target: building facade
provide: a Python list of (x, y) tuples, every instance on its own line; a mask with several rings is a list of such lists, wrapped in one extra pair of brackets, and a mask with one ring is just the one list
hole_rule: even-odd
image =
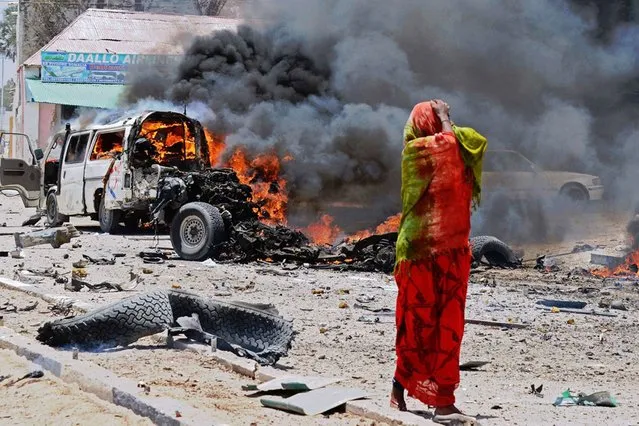
[[(207, 35), (217, 30), (235, 30), (241, 21), (233, 19), (206, 16), (163, 14), (117, 10), (89, 9), (76, 18), (70, 25), (48, 43), (25, 60), (19, 68), (17, 78), (18, 85), (14, 102), (15, 122), (15, 131), (26, 134), (34, 146), (45, 148), (51, 135), (73, 117), (79, 108), (107, 110), (120, 107), (126, 84), (126, 75), (131, 67), (155, 66), (178, 61), (192, 38), (202, 35)], [(28, 157), (29, 150), (23, 137), (14, 141), (14, 156)]]

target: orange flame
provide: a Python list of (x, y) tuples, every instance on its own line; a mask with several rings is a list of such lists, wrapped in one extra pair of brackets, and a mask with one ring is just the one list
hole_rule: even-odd
[[(244, 148), (237, 147), (225, 165), (235, 170), (241, 183), (251, 186), (254, 199), (261, 207), (258, 212), (259, 219), (268, 224), (287, 224), (286, 216), (288, 199), (285, 179), (280, 177), (281, 167), (281, 161), (275, 153), (268, 153), (259, 155), (250, 161)], [(284, 159), (293, 159), (288, 156)]]
[(169, 123), (162, 121), (147, 120), (142, 125), (140, 132), (140, 136), (147, 138), (155, 147), (157, 151), (156, 160), (159, 164), (163, 164), (173, 158), (177, 158), (185, 160), (191, 160), (196, 158), (196, 150), (195, 139), (188, 128), (184, 123)]
[(311, 224), (302, 231), (316, 244), (323, 245), (334, 243), (341, 233), (341, 229), (337, 226), (333, 224), (334, 218), (327, 214), (325, 214), (319, 217), (317, 222)]
[(212, 132), (207, 129), (204, 129), (205, 137), (207, 142), (209, 154), (210, 163), (211, 167), (215, 167), (221, 164), (222, 155), (226, 148), (225, 139), (223, 136), (220, 136)]
[(359, 231), (351, 235), (349, 235), (346, 239), (347, 242), (355, 242), (368, 237), (375, 235), (388, 233), (393, 232), (397, 232), (401, 221), (401, 213), (392, 216), (387, 219), (383, 223), (379, 225), (373, 230), (367, 230)]
[(602, 268), (594, 269), (590, 271), (592, 275), (602, 278), (606, 278), (616, 276), (639, 276), (639, 249), (627, 255), (623, 263), (613, 268), (606, 267)]

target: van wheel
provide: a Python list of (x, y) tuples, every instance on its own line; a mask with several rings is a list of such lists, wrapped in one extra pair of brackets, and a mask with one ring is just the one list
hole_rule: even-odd
[(226, 234), (223, 219), (218, 209), (209, 204), (201, 202), (191, 202), (182, 206), (173, 220), (171, 225), (170, 236), (173, 247), (181, 259), (188, 260), (205, 260), (211, 253), (214, 246), (224, 241)]
[(68, 222), (69, 218), (68, 216), (59, 213), (57, 198), (55, 192), (51, 192), (47, 195), (46, 202), (46, 215), (49, 225), (53, 227), (62, 225), (63, 223)]
[(104, 205), (104, 196), (100, 203), (99, 215), (98, 213), (99, 219), (100, 227), (103, 232), (113, 234), (117, 234), (120, 229), (120, 219), (122, 214), (121, 210), (107, 210)]

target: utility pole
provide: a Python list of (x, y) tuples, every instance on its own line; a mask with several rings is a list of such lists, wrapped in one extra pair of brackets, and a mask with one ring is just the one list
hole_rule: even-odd
[(0, 126), (3, 131), (7, 129), (4, 128), (4, 119), (5, 107), (4, 103), (5, 77), (5, 59), (6, 55), (2, 53), (1, 68), (2, 66), (1, 77), (0, 100)]

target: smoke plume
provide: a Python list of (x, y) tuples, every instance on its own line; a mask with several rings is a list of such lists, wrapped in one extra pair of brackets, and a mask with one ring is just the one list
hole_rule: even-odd
[[(628, 201), (639, 195), (639, 185), (634, 184), (639, 156), (633, 144), (638, 134), (635, 78), (638, 67), (634, 44), (638, 27), (629, 25), (618, 28), (605, 44), (594, 37), (598, 29), (594, 10), (562, 0), (539, 0), (534, 2), (429, 0), (254, 0), (245, 12), (246, 23), (237, 32), (222, 31), (194, 40), (180, 65), (167, 76), (149, 69), (133, 76), (127, 100), (132, 104), (151, 98), (180, 104), (205, 103), (210, 110), (202, 120), (211, 130), (226, 133), (229, 145), (245, 145), (252, 153), (274, 151), (281, 155), (291, 154), (295, 159), (285, 165), (292, 206), (322, 210), (335, 200), (367, 204), (364, 214), (373, 223), (399, 210), (400, 165), (402, 128), (413, 104), (427, 99), (445, 98), (457, 124), (471, 126), (487, 136), (492, 147), (518, 150), (543, 168), (602, 175), (609, 194)], [(538, 235), (550, 211), (543, 206), (530, 209), (516, 207), (498, 218), (512, 217), (512, 224), (525, 220), (531, 226), (530, 235)], [(492, 220), (484, 214), (496, 206), (486, 206), (474, 221), (489, 232)], [(509, 209), (507, 202), (500, 201), (497, 207)]]

